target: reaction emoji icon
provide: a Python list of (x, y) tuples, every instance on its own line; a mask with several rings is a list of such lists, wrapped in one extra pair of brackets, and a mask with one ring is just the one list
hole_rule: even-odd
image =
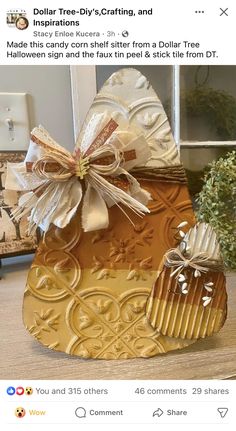
[(33, 388), (31, 387), (26, 387), (25, 390), (25, 394), (28, 395), (32, 395), (33, 393)]
[(15, 388), (11, 386), (7, 388), (7, 394), (11, 396), (15, 394)]
[(16, 394), (20, 396), (24, 394), (24, 388), (20, 386), (16, 388)]
[(17, 407), (15, 410), (15, 416), (18, 418), (23, 418), (25, 416), (26, 412), (24, 408), (22, 407)]

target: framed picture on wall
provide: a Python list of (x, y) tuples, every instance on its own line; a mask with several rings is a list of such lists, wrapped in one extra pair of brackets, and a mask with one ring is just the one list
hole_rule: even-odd
[(0, 259), (3, 258), (32, 253), (36, 250), (39, 238), (38, 231), (35, 235), (29, 236), (27, 234), (27, 225), (28, 227), (27, 217), (23, 217), (19, 222), (11, 219), (11, 212), (17, 205), (19, 196), (19, 192), (7, 190), (5, 190), (5, 180), (6, 176), (7, 162), (21, 162), (24, 160), (26, 152), (24, 151), (16, 152), (0, 151)]

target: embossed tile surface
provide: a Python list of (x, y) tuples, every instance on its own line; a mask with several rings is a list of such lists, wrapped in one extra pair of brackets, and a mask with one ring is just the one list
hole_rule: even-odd
[(152, 182), (145, 182), (145, 187), (151, 192), (153, 199), (150, 205), (151, 214), (141, 220), (136, 217), (134, 227), (130, 224), (126, 217), (114, 207), (110, 209), (110, 229), (85, 234), (80, 228), (80, 212), (76, 216), (68, 227), (62, 230), (53, 228), (46, 235), (40, 246), (29, 274), (24, 301), (24, 322), (31, 334), (41, 343), (53, 349), (84, 357), (113, 359), (118, 358), (145, 357), (151, 356), (188, 345), (190, 341), (171, 338), (161, 335), (150, 326), (145, 315), (146, 301), (157, 275), (160, 262), (165, 251), (176, 243), (174, 228), (184, 219), (193, 224), (193, 215), (186, 186), (159, 184), (158, 191)]
[[(149, 205), (151, 213), (142, 219), (138, 218), (132, 213), (128, 213), (134, 224), (134, 227), (116, 206), (109, 209), (109, 218), (110, 224), (108, 229), (84, 234), (80, 228), (80, 209), (74, 219), (65, 230), (51, 229), (41, 244), (29, 274), (24, 300), (24, 322), (31, 334), (40, 342), (50, 348), (85, 357), (113, 359), (119, 358), (148, 357), (171, 350), (185, 347), (193, 340), (182, 340), (161, 335), (149, 325), (145, 315), (146, 302), (158, 273), (159, 264), (165, 251), (176, 244), (175, 232), (174, 228), (183, 220), (187, 220), (191, 226), (194, 220), (192, 208), (186, 185), (144, 181), (143, 186), (153, 195)], [(132, 69), (124, 69), (112, 75), (96, 97), (83, 126), (77, 145), (81, 147), (90, 133), (88, 125), (92, 115), (106, 111), (119, 125), (117, 133), (136, 128), (144, 134), (151, 150), (151, 157), (146, 166), (154, 168), (179, 165), (179, 157), (162, 104), (147, 80), (139, 71)]]
[(21, 309), (22, 305), (22, 297), (30, 264), (22, 263), (22, 258), (18, 264), (5, 265), (3, 261), (2, 276), (0, 287), (0, 300), (1, 308), (0, 331), (1, 336), (0, 345), (0, 379), (53, 379), (57, 380), (64, 379), (142, 379), (225, 379), (236, 375), (236, 366), (235, 362), (236, 348), (236, 292), (235, 288), (236, 278), (235, 274), (227, 274), (227, 288), (229, 296), (229, 304), (228, 317), (226, 323), (220, 332), (214, 336), (203, 339), (182, 350), (177, 350), (164, 355), (159, 355), (148, 359), (117, 360), (113, 361), (101, 360), (87, 360), (74, 356), (48, 349), (39, 343), (26, 331), (22, 321)]

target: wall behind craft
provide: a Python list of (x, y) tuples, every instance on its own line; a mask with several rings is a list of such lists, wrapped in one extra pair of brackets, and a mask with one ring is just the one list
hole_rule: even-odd
[[(71, 94), (70, 71), (69, 66), (0, 66), (0, 92), (26, 92), (28, 95), (28, 103), (30, 119), (30, 125), (31, 129), (41, 123), (59, 143), (71, 151), (72, 151), (74, 146), (72, 109)], [(17, 150), (17, 148), (9, 148), (9, 150)]]

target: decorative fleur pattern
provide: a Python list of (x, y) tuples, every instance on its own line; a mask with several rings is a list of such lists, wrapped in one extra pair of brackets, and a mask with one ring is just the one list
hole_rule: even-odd
[[(184, 219), (193, 225), (194, 217), (186, 186), (143, 181), (141, 185), (151, 193), (150, 214), (142, 219), (130, 214), (134, 227), (118, 209), (112, 206), (109, 210), (110, 229), (95, 232), (81, 233), (80, 228), (81, 209), (65, 229), (51, 229), (41, 243), (29, 274), (24, 299), (24, 323), (31, 334), (48, 348), (65, 352), (85, 358), (114, 359), (121, 359), (152, 356), (189, 345), (192, 341), (165, 336), (152, 328), (146, 317), (146, 302), (157, 276), (160, 263), (165, 252), (176, 244), (172, 227), (177, 225)], [(96, 98), (89, 113), (79, 140), (79, 145), (86, 134), (86, 125), (94, 112), (107, 110), (121, 126), (137, 127), (144, 133), (152, 152), (150, 166), (162, 166), (178, 164), (179, 158), (162, 105), (146, 78), (130, 68), (112, 75)], [(50, 309), (52, 310), (45, 323), (41, 318)], [(57, 317), (52, 327), (48, 323), (53, 317)], [(39, 327), (35, 320), (35, 316), (40, 323)]]
[[(161, 235), (155, 232), (155, 226), (163, 226), (163, 216), (170, 213), (173, 226), (177, 226), (184, 219), (173, 207), (165, 206), (164, 202), (157, 212), (151, 210), (151, 214), (142, 220), (138, 219), (132, 227), (125, 217), (115, 224), (117, 213), (115, 208), (110, 208), (112, 224), (108, 230), (81, 235), (79, 228), (79, 213), (72, 222), (75, 227), (74, 235), (68, 233), (68, 250), (65, 244), (65, 232), (53, 228), (45, 237), (30, 271), (24, 301), (24, 320), (29, 332), (43, 344), (52, 349), (65, 351), (74, 355), (104, 359), (110, 359), (153, 356), (166, 351), (183, 347), (189, 344), (190, 340), (171, 339), (152, 329), (145, 315), (146, 302), (156, 276), (159, 263), (166, 249), (163, 241), (166, 230), (162, 228)], [(170, 229), (169, 218), (165, 217), (172, 236), (169, 241), (174, 245), (175, 231)], [(191, 213), (185, 210), (188, 220)], [(153, 188), (147, 187), (152, 193)]]
[(30, 333), (36, 337), (38, 339), (40, 339), (43, 332), (57, 331), (59, 323), (60, 314), (54, 314), (54, 309), (50, 308), (46, 310), (41, 309), (40, 311), (34, 311), (34, 323), (29, 329)]
[(157, 121), (159, 117), (162, 114), (154, 113), (151, 114), (147, 112), (145, 114), (141, 115), (141, 114), (137, 116), (137, 118), (139, 122), (144, 128), (148, 129), (152, 128)]
[(152, 262), (152, 256), (143, 257), (139, 257), (138, 249), (141, 247), (144, 248), (149, 246), (153, 243), (154, 228), (150, 226), (147, 220), (134, 225), (133, 228), (134, 233), (131, 232), (130, 236), (125, 238), (119, 238), (113, 229), (109, 229), (105, 235), (104, 232), (100, 235), (96, 233), (92, 238), (91, 241), (94, 246), (94, 250), (96, 250), (96, 244), (100, 246), (104, 243), (104, 250), (103, 255), (94, 255), (92, 258), (92, 265), (91, 274), (96, 274), (97, 280), (113, 278), (116, 278), (116, 270), (120, 268), (120, 264), (125, 264), (129, 271), (126, 280), (146, 280), (145, 272), (153, 269)]
[[(66, 236), (64, 230), (54, 228), (44, 237), (29, 274), (24, 302), (24, 322), (30, 333), (41, 343), (50, 348), (86, 358), (115, 359), (151, 356), (188, 345), (192, 341), (169, 338), (152, 329), (146, 317), (146, 303), (157, 274), (158, 267), (164, 253), (169, 247), (168, 240), (174, 246), (176, 230), (170, 228), (179, 225), (184, 220), (191, 220), (192, 212), (190, 204), (182, 209), (182, 203), (174, 203), (178, 198), (176, 189), (180, 191), (180, 197), (185, 202), (185, 186), (168, 186), (166, 195), (170, 194), (172, 201), (163, 200), (165, 186), (160, 184), (158, 193), (151, 183), (146, 182), (145, 186), (158, 201), (150, 203), (151, 214), (143, 219), (134, 219), (134, 227), (124, 216), (117, 219), (117, 211), (114, 207), (110, 209), (111, 226), (107, 230), (80, 234), (80, 212), (72, 221), (72, 228), (68, 225), (68, 248), (66, 244)], [(47, 323), (56, 316), (51, 325)], [(205, 296), (210, 293), (205, 288)], [(46, 311), (46, 321), (42, 320)]]
[(111, 242), (110, 247), (110, 252), (109, 257), (113, 258), (114, 262), (114, 263), (123, 262), (129, 262), (130, 256), (134, 255), (134, 251), (135, 245), (130, 243), (129, 239), (118, 239), (114, 238)]
[(140, 75), (137, 79), (135, 83), (135, 88), (138, 89), (144, 88), (148, 89), (150, 85), (149, 82), (146, 77), (140, 74)]
[[(76, 339), (68, 346), (67, 353), (74, 354), (84, 357), (91, 357), (103, 359), (115, 359), (153, 356), (164, 351), (170, 342), (167, 338), (163, 344), (163, 340), (159, 333), (151, 328), (145, 316), (145, 307), (148, 292), (140, 290), (138, 292), (134, 290), (127, 293), (116, 299), (111, 293), (105, 290), (95, 292), (87, 290), (83, 295), (81, 303), (72, 303), (68, 312), (71, 317), (71, 328), (76, 335)], [(86, 305), (83, 305), (83, 300)]]
[(119, 86), (123, 84), (123, 78), (122, 74), (123, 75), (121, 71), (119, 72), (118, 72), (112, 75), (111, 76), (106, 82), (105, 85), (116, 86), (114, 85), (119, 85)]

